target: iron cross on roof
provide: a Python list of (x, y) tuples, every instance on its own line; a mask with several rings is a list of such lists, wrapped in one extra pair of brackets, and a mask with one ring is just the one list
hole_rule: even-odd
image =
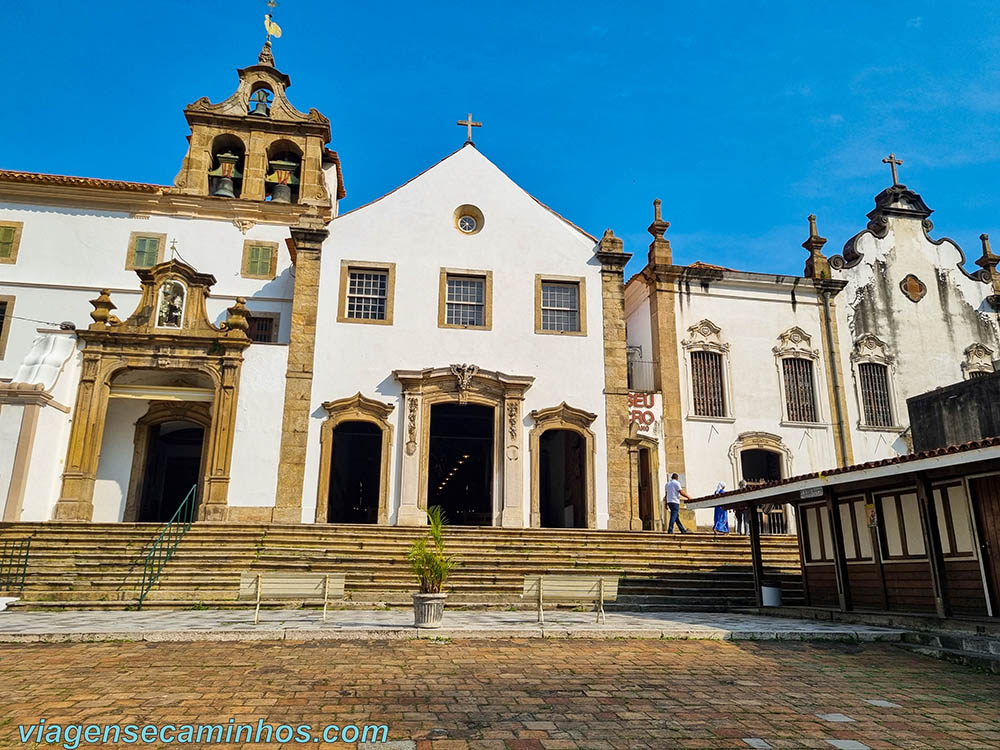
[(890, 164), (892, 174), (893, 186), (900, 184), (898, 180), (897, 167), (903, 164), (903, 160), (896, 158), (894, 153), (890, 153), (888, 157), (882, 159), (883, 164), (884, 163)]
[(466, 126), (468, 131), (466, 143), (473, 143), (472, 134), (472, 127), (482, 127), (482, 122), (473, 121), (471, 113), (468, 113), (467, 120), (463, 121), (457, 121), (457, 125)]

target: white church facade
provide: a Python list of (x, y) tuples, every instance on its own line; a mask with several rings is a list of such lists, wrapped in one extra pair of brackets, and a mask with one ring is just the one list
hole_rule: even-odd
[(470, 143), (373, 203), (339, 214), (345, 183), (325, 116), (292, 107), (268, 43), (229, 99), (215, 105), (202, 97), (184, 110), (191, 129), (189, 152), (172, 187), (0, 170), (0, 518), (5, 521), (164, 522), (186, 505), (197, 520), (218, 522), (423, 524), (426, 508), (439, 504), (453, 524), (514, 527), (662, 529), (662, 488), (669, 472), (679, 472), (692, 495), (708, 494), (721, 481), (731, 487), (885, 457), (907, 451), (906, 397), (992, 370), (1000, 345), (997, 328), (1000, 275), (987, 239), (974, 273), (955, 242), (931, 239), (930, 211), (919, 196), (898, 183), (879, 194), (867, 228), (829, 260), (812, 221), (803, 277), (736, 271), (703, 263), (675, 266), (657, 201), (647, 265), (626, 283), (623, 269), (631, 256), (610, 230), (598, 239), (553, 212), (514, 183)]

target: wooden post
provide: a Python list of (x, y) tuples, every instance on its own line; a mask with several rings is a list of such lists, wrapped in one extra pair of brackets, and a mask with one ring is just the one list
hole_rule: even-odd
[(918, 502), (920, 511), (925, 547), (929, 565), (937, 616), (942, 619), (947, 617), (950, 609), (947, 598), (946, 573), (935, 504), (933, 500), (933, 490), (927, 477), (922, 471), (915, 474)]
[(261, 598), (261, 575), (259, 572), (256, 576), (256, 598), (255, 619), (254, 623), (256, 626), (259, 622), (259, 613)]
[(845, 613), (850, 607), (849, 581), (843, 542), (843, 535), (839, 512), (833, 501), (833, 494), (828, 488), (823, 491), (831, 528), (831, 533), (834, 549), (834, 564), (840, 610)]
[(757, 607), (763, 607), (762, 587), (763, 583), (763, 568), (760, 533), (760, 523), (756, 508), (751, 504), (747, 506), (754, 582)]

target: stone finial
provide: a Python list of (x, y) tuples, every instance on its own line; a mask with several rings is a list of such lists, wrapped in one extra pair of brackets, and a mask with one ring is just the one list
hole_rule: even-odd
[(983, 269), (982, 275), (983, 281), (992, 285), (994, 294), (993, 296), (1000, 295), (1000, 272), (996, 269), (1000, 263), (1000, 257), (993, 252), (990, 245), (988, 234), (984, 233), (979, 236), (982, 243), (982, 256), (974, 262)]
[(259, 64), (266, 65), (274, 68), (275, 63), (271, 47), (270, 41), (266, 41), (261, 50), (258, 56)]
[(810, 252), (805, 264), (804, 276), (816, 279), (831, 279), (830, 263), (821, 250), (828, 240), (818, 234), (815, 214), (810, 214), (808, 218), (809, 228), (809, 236), (802, 246)]
[(601, 252), (623, 253), (624, 249), (623, 240), (615, 236), (612, 229), (607, 228), (604, 233), (600, 241), (599, 250)]
[(237, 297), (234, 305), (227, 309), (227, 317), (224, 326), (227, 331), (236, 336), (246, 336), (249, 329), (249, 320), (248, 322), (249, 310), (245, 305), (246, 299), (242, 297)]
[(116, 305), (111, 301), (110, 294), (110, 289), (102, 289), (98, 297), (89, 302), (94, 308), (90, 315), (94, 322), (88, 327), (92, 330), (101, 330), (105, 328), (109, 325), (115, 325), (120, 324), (120, 320), (115, 316), (111, 314), (111, 311), (117, 309)]
[(658, 198), (653, 201), (654, 211), (654, 220), (648, 228), (649, 233), (654, 237), (654, 241), (665, 241), (664, 237), (665, 231), (669, 228), (670, 224), (662, 219), (661, 205), (662, 201)]

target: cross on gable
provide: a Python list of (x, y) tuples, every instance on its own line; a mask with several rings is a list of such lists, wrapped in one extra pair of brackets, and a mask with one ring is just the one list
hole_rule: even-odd
[(882, 159), (882, 163), (890, 164), (892, 175), (893, 185), (899, 185), (897, 170), (897, 167), (903, 164), (903, 160), (896, 158), (894, 153), (890, 153), (888, 157)]
[(471, 113), (469, 113), (466, 121), (457, 121), (457, 125), (462, 126), (466, 126), (468, 131), (466, 143), (473, 143), (472, 134), (472, 127), (482, 127), (482, 122), (473, 121)]

